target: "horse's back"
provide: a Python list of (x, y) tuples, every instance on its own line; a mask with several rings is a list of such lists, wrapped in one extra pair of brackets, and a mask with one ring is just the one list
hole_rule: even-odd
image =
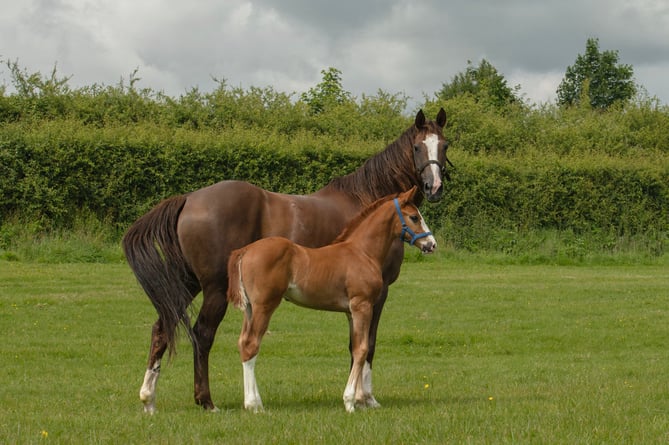
[(181, 212), (178, 223), (178, 236), (181, 247), (192, 268), (200, 280), (222, 280), (226, 278), (227, 262), (230, 252), (260, 239), (272, 236), (279, 236), (307, 246), (321, 246), (329, 243), (336, 237), (353, 213), (348, 202), (340, 195), (329, 196), (311, 195), (292, 195), (270, 192), (246, 182), (238, 181), (222, 181), (189, 194)]

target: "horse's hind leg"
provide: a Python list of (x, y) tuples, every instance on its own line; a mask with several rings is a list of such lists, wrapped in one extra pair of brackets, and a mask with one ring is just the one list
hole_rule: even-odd
[(140, 399), (144, 405), (144, 411), (151, 414), (155, 413), (156, 387), (160, 372), (160, 366), (162, 358), (167, 348), (167, 342), (162, 329), (162, 322), (159, 318), (152, 327), (151, 343), (147, 369), (145, 373), (144, 380), (140, 390)]
[(217, 410), (212, 400), (210, 391), (209, 380), (209, 356), (214, 340), (217, 329), (225, 315), (227, 309), (226, 288), (216, 287), (211, 287), (203, 289), (203, 303), (196, 322), (193, 328), (194, 374), (194, 396), (196, 404), (200, 405), (205, 409), (215, 411)]

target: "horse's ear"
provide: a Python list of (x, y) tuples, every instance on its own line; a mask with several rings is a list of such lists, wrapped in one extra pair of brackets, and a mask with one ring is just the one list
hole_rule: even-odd
[(443, 128), (446, 123), (447, 118), (446, 117), (446, 113), (442, 106), (436, 117), (436, 123), (437, 123), (439, 127)]
[(416, 128), (421, 129), (425, 124), (426, 119), (422, 109), (418, 111), (418, 112), (415, 119), (415, 124)]

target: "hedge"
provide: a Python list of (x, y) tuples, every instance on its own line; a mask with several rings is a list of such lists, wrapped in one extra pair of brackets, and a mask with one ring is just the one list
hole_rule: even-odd
[[(288, 193), (309, 193), (325, 185), (331, 178), (351, 172), (373, 153), (384, 148), (380, 142), (340, 141), (326, 135), (298, 134), (291, 136), (264, 133), (242, 128), (200, 131), (141, 124), (99, 128), (68, 120), (56, 120), (34, 125), (14, 123), (0, 126), (0, 227), (9, 217), (35, 221), (44, 229), (70, 227), (83, 210), (121, 231), (160, 200), (168, 196), (186, 192), (226, 179), (247, 180), (270, 190)], [(604, 231), (615, 236), (651, 235), (666, 238), (669, 228), (669, 168), (651, 158), (641, 161), (595, 154), (566, 157), (527, 153), (522, 157), (467, 154), (454, 144), (449, 155), (456, 165), (442, 203), (424, 205), (424, 214), (434, 230), (442, 230), (459, 246), (467, 247), (492, 229), (516, 232), (538, 231), (552, 229), (577, 233)], [(356, 145), (355, 149), (344, 149), (343, 144)]]

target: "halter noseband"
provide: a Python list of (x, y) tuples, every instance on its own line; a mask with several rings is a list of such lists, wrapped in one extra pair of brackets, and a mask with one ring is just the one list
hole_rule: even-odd
[[(417, 240), (432, 235), (430, 231), (417, 234), (411, 230), (406, 223), (406, 222), (400, 209), (399, 203), (397, 198), (394, 198), (393, 203), (394, 201), (395, 208), (399, 218), (402, 225), (402, 231), (400, 237), (401, 240), (406, 242), (410, 244), (410, 245), (414, 245)], [(411, 241), (405, 240), (405, 234), (409, 234), (411, 237)]]
[[(420, 176), (424, 169), (431, 164), (436, 164), (441, 171), (442, 175), (447, 181), (452, 180), (445, 165), (436, 160), (428, 160), (416, 169), (418, 175)], [(445, 160), (452, 169), (454, 166), (450, 160), (445, 156)]]

